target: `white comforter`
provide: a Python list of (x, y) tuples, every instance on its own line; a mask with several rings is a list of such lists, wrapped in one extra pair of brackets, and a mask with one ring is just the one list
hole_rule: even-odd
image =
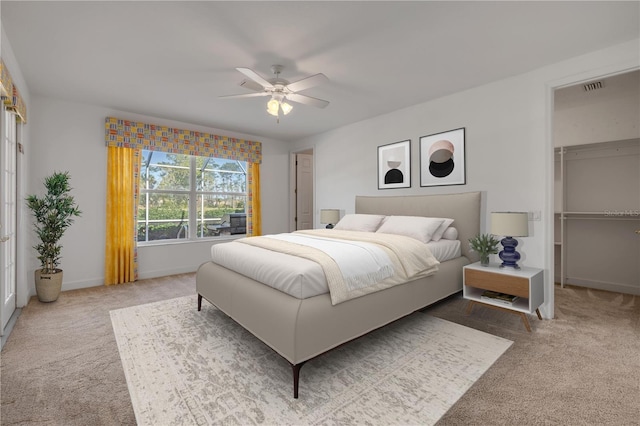
[[(388, 257), (393, 267), (393, 275), (375, 283), (350, 289), (341, 278), (336, 278), (336, 273), (342, 277), (340, 269), (330, 256), (320, 250), (313, 248), (279, 241), (274, 244), (274, 238), (249, 238), (230, 243), (219, 244), (212, 247), (212, 258), (214, 262), (262, 282), (269, 281), (278, 283), (279, 279), (290, 281), (302, 280), (306, 271), (312, 272), (320, 264), (327, 280), (333, 305), (346, 300), (406, 282), (436, 272), (439, 264), (425, 244), (411, 238), (397, 235), (330, 230), (311, 230), (294, 233), (319, 238), (329, 237), (347, 241), (356, 241), (374, 246)], [(254, 257), (250, 260), (243, 258), (239, 263), (237, 255), (242, 252), (254, 252)], [(290, 254), (298, 255), (303, 253), (303, 258), (291, 257)], [(275, 247), (291, 244), (283, 249)], [(304, 299), (304, 294), (293, 295)], [(269, 280), (261, 279), (266, 275), (270, 276)], [(255, 257), (256, 252), (263, 255)], [(237, 267), (240, 262), (243, 267)]]
[[(329, 256), (338, 268), (343, 281), (349, 291), (373, 285), (390, 277), (395, 273), (392, 261), (384, 250), (372, 244), (349, 240), (342, 240), (298, 233), (287, 233), (285, 234), (268, 235), (263, 238), (271, 238), (279, 241), (283, 241), (288, 245), (269, 248), (277, 251), (297, 255), (313, 260), (320, 264), (326, 259), (325, 255), (316, 260), (318, 250)], [(311, 255), (303, 254), (309, 247), (313, 249)], [(322, 269), (331, 268), (331, 264)]]

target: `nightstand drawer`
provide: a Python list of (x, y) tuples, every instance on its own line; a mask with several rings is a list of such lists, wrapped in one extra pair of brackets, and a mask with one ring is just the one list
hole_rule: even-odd
[(529, 298), (529, 279), (522, 277), (517, 277), (510, 275), (475, 270), (473, 269), (465, 269), (465, 278), (464, 282), (466, 286), (474, 287), (522, 297)]

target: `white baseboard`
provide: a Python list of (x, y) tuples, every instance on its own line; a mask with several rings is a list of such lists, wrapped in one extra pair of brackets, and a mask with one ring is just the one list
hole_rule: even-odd
[(627, 294), (636, 295), (640, 295), (640, 286), (635, 286), (626, 284), (595, 281), (586, 279), (566, 277), (565, 284), (591, 288), (602, 290)]
[(188, 266), (175, 268), (165, 269), (160, 269), (149, 271), (139, 272), (138, 279), (148, 279), (162, 277), (179, 274), (196, 272), (199, 266)]
[(0, 345), (0, 350), (2, 349), (15, 325), (16, 321), (20, 314), (22, 309), (17, 307), (3, 330), (1, 330)]
[(68, 282), (70, 281), (63, 281), (63, 283), (61, 291), (77, 290), (78, 289), (94, 287), (104, 285), (104, 277), (97, 278), (93, 278), (88, 280), (74, 281)]
[[(198, 266), (188, 266), (175, 268), (151, 270), (152, 271), (139, 271), (138, 280), (162, 277), (179, 274), (196, 272)], [(62, 291), (76, 290), (80, 289), (100, 286), (104, 285), (104, 277), (100, 277), (87, 280), (69, 282), (65, 281), (63, 282)]]

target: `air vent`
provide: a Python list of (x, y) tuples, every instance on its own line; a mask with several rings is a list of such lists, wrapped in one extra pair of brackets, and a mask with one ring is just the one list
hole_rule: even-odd
[(589, 83), (583, 85), (584, 91), (588, 92), (604, 88), (604, 82), (602, 81), (598, 81)]

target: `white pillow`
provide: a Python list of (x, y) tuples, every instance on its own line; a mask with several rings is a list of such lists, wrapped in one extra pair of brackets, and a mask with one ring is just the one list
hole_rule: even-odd
[(362, 214), (347, 214), (335, 225), (334, 229), (367, 232), (375, 232), (378, 228), (385, 217), (384, 215)]
[(446, 218), (442, 218), (443, 222), (440, 226), (434, 233), (432, 236), (432, 241), (439, 241), (446, 230), (454, 221), (454, 219)]
[(442, 239), (451, 240), (457, 240), (458, 238), (458, 232), (456, 228), (454, 227), (450, 227), (442, 234)]
[(433, 234), (439, 227), (442, 223), (444, 219), (440, 218), (433, 218), (414, 216), (387, 216), (376, 232), (403, 235), (416, 239), (424, 243), (428, 243), (431, 239)]

